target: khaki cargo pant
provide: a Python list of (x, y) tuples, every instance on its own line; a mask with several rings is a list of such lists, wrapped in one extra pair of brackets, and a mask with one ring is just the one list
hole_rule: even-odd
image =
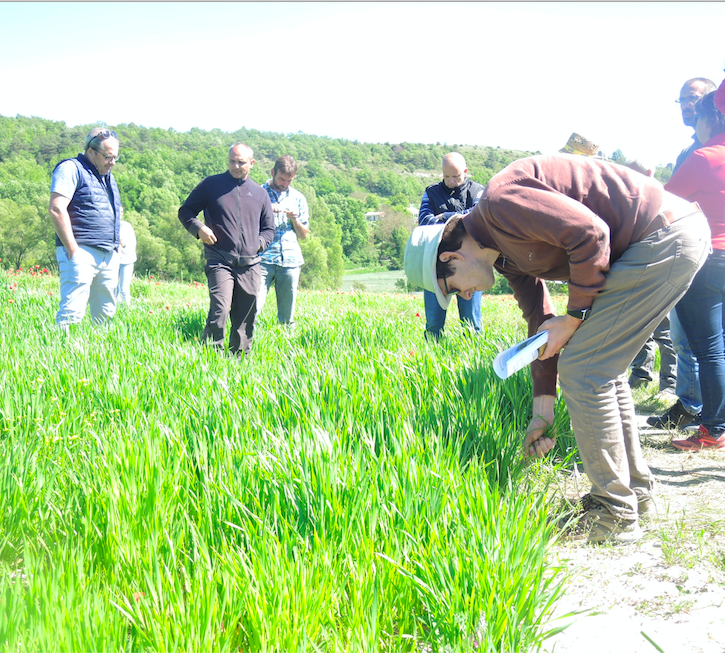
[(641, 450), (631, 391), (627, 379), (627, 369), (655, 328), (683, 295), (695, 274), (704, 263), (711, 248), (709, 227), (703, 213), (696, 211), (655, 232), (639, 242), (632, 244), (610, 268), (604, 288), (595, 298), (590, 315), (579, 327), (561, 354), (558, 365), (560, 386), (567, 405), (584, 468), (592, 484), (592, 494), (617, 516), (627, 520), (637, 519), (637, 495), (649, 493), (652, 487), (652, 477)]

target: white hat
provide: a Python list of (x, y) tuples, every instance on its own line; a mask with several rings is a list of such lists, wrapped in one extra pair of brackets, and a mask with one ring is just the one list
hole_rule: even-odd
[(448, 308), (451, 298), (442, 292), (437, 280), (436, 265), (438, 258), (438, 248), (443, 235), (444, 229), (448, 221), (444, 223), (415, 227), (406, 245), (404, 257), (404, 271), (410, 283), (435, 293), (438, 303), (444, 310)]

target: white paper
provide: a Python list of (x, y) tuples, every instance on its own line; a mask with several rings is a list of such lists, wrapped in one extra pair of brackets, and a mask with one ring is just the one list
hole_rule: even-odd
[(500, 378), (505, 379), (521, 369), (525, 367), (538, 358), (543, 349), (541, 349), (548, 341), (548, 331), (543, 331), (517, 344), (506, 350), (499, 353), (495, 358), (493, 364), (494, 370)]

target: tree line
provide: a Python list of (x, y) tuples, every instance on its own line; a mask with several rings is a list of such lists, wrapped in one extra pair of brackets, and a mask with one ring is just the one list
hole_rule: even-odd
[[(376, 144), (303, 134), (285, 134), (242, 128), (234, 132), (193, 128), (186, 133), (129, 124), (102, 125), (117, 132), (120, 142), (120, 159), (114, 168), (126, 219), (134, 225), (138, 243), (137, 273), (172, 279), (202, 280), (204, 264), (201, 244), (184, 230), (177, 218), (178, 207), (204, 177), (227, 170), (227, 148), (240, 141), (252, 147), (256, 161), (250, 176), (260, 184), (267, 180), (276, 157), (289, 153), (298, 161), (299, 169), (293, 185), (305, 195), (310, 206), (311, 236), (301, 243), (305, 260), (299, 285), (309, 288), (338, 288), (344, 268), (377, 266), (401, 270), (404, 247), (415, 223), (408, 206), (418, 207), (425, 187), (441, 179), (440, 161), (447, 152), (460, 151), (466, 159), (471, 178), (483, 184), (511, 161), (534, 153), (483, 146), (414, 143)], [(0, 267), (55, 266), (54, 232), (47, 214), (51, 173), (59, 161), (76, 156), (82, 149), (85, 136), (94, 125), (67, 127), (64, 122), (21, 116), (0, 118)], [(364, 215), (371, 210), (385, 214), (377, 223), (369, 223)]]

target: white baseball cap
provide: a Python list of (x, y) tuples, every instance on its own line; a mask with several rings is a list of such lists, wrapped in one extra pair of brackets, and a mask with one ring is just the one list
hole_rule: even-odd
[(452, 298), (443, 293), (438, 282), (436, 272), (436, 265), (438, 258), (438, 249), (447, 221), (444, 223), (415, 227), (406, 245), (404, 256), (404, 271), (410, 283), (435, 293), (438, 303), (445, 311), (448, 307)]

